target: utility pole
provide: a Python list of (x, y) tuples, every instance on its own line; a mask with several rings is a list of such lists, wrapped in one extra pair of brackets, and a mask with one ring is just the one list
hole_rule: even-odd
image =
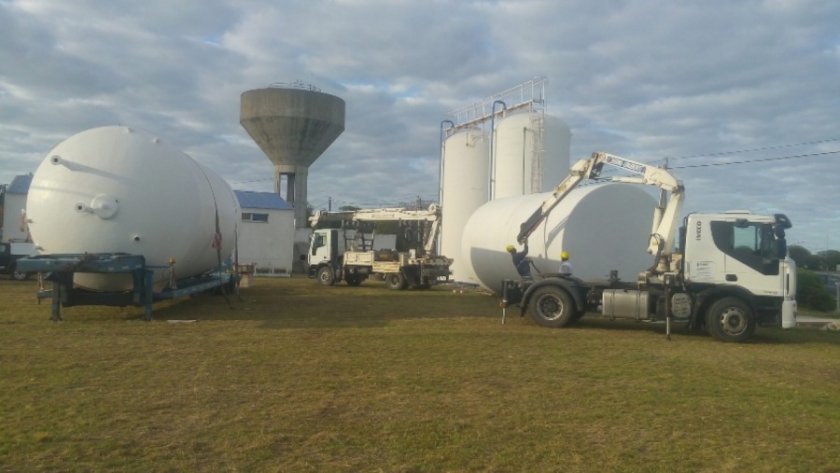
[(328, 212), (331, 212), (331, 204), (332, 200), (331, 197), (332, 196), (328, 197)]

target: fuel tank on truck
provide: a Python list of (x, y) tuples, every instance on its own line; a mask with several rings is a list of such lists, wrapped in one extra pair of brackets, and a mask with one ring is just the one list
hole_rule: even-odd
[[(155, 288), (161, 288), (169, 277), (169, 259), (175, 258), (175, 277), (179, 279), (200, 274), (214, 268), (231, 254), (235, 243), (239, 205), (234, 193), (222, 178), (184, 153), (145, 132), (123, 126), (107, 126), (88, 130), (75, 135), (62, 142), (49, 152), (34, 174), (28, 195), (26, 211), (32, 237), (41, 254), (125, 253), (143, 255), (148, 266), (155, 267)], [(132, 286), (130, 274), (76, 273), (74, 281), (78, 286), (105, 291), (129, 290)]]
[[(652, 225), (656, 201), (643, 187), (624, 184), (605, 184), (580, 187), (570, 192), (529, 237), (529, 256), (534, 262), (531, 272), (535, 279), (542, 273), (559, 273), (561, 251), (569, 252), (574, 276), (584, 280), (607, 280), (611, 270), (617, 270), (622, 281), (636, 281), (638, 274), (653, 265), (653, 256), (646, 252)], [(475, 211), (466, 223), (462, 241), (462, 256), (478, 278), (473, 282), (493, 291), (500, 292), (502, 279), (519, 279), (505, 246), (513, 244), (519, 252), (523, 247), (515, 242), (521, 225), (552, 193), (541, 193), (497, 199), (486, 203)]]

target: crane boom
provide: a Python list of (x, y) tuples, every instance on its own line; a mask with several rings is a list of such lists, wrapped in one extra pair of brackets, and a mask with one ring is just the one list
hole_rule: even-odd
[(656, 208), (647, 252), (652, 254), (669, 253), (673, 250), (676, 227), (684, 199), (684, 187), (667, 169), (652, 166), (603, 152), (596, 152), (588, 159), (582, 159), (573, 165), (568, 176), (556, 187), (552, 193), (532, 215), (521, 224), (517, 240), (520, 244), (524, 243), (550, 213), (581, 181), (599, 178), (604, 164), (608, 164), (642, 175), (637, 177), (614, 176), (608, 179), (614, 182), (634, 183), (657, 186), (660, 190), (660, 199)]
[(427, 210), (408, 210), (402, 207), (396, 208), (364, 209), (350, 211), (328, 212), (320, 210), (309, 219), (313, 228), (317, 228), (319, 222), (328, 221), (357, 222), (373, 222), (394, 221), (398, 222), (409, 221), (421, 221), (430, 222), (431, 224), (424, 246), (424, 250), (427, 254), (431, 253), (434, 247), (441, 220), (441, 209), (435, 204), (431, 204)]

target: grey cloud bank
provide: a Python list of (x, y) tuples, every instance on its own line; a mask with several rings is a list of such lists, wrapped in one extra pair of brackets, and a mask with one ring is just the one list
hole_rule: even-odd
[[(10, 182), (14, 175), (33, 171), (47, 152), (61, 140), (90, 127), (121, 123), (153, 132), (215, 170), (240, 190), (272, 190), (271, 164), (239, 125), (239, 95), (246, 90), (301, 79), (347, 102), (346, 131), (310, 169), (309, 202), (322, 207), (331, 196), (335, 204), (377, 205), (437, 196), (440, 122), (448, 111), (540, 75), (548, 77), (548, 111), (571, 126), (573, 160), (600, 149), (647, 162), (662, 163), (666, 157), (687, 186), (687, 211), (749, 210), (785, 213), (795, 222), (787, 240), (814, 250), (840, 247), (840, 153), (757, 163), (704, 167), (689, 166), (840, 151), (838, 125), (840, 113), (840, 4), (832, 1), (713, 1), (691, 4), (650, 1), (487, 1), (379, 2), (358, 0), (306, 1), (59, 2), (50, 0), (0, 1), (0, 182)], [(720, 156), (682, 157), (819, 141), (812, 144)]]

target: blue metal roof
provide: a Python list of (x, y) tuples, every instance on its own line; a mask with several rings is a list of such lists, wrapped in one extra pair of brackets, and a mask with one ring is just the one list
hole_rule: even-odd
[(278, 195), (274, 193), (267, 192), (244, 191), (234, 190), (241, 208), (245, 208), (287, 210), (293, 210), (293, 207)]
[(33, 176), (30, 173), (25, 175), (19, 175), (14, 178), (11, 183), (7, 187), (6, 192), (10, 194), (28, 194), (28, 193)]

